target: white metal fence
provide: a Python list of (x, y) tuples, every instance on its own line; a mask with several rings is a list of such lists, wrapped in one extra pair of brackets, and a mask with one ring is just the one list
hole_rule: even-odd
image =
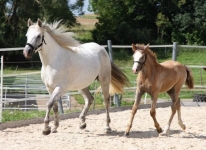
[[(24, 110), (37, 109), (41, 110), (46, 108), (45, 106), (46, 102), (49, 98), (45, 86), (41, 80), (40, 77), (40, 71), (38, 72), (33, 72), (20, 74), (6, 75), (1, 75), (2, 78), (3, 76), (4, 85), (3, 83), (3, 88), (1, 88), (2, 104), (1, 103), (2, 108), (0, 111), (7, 109), (19, 109)], [(151, 48), (171, 48), (173, 53), (172, 58), (173, 59), (175, 59), (177, 50), (176, 48), (180, 47), (185, 48), (202, 48), (206, 49), (206, 46), (200, 46), (178, 45), (174, 44), (172, 45), (150, 45)], [(71, 93), (67, 93), (67, 94), (63, 96), (63, 102), (64, 108), (72, 109), (71, 108), (76, 104), (72, 105), (71, 101), (69, 101)], [(125, 45), (103, 45), (104, 47), (119, 48), (131, 48), (131, 46)], [(23, 46), (19, 48), (6, 48), (0, 49), (0, 51), (10, 51), (23, 50)], [(200, 82), (199, 80), (198, 85), (194, 85), (198, 88), (200, 88), (204, 89), (205, 87), (205, 82), (203, 85), (203, 77), (201, 77)], [(202, 68), (206, 68), (206, 66), (198, 66), (194, 65), (189, 67), (194, 68), (196, 68), (202, 70)], [(135, 91), (135, 86), (130, 88), (126, 88), (126, 90), (131, 90)], [(135, 83), (135, 77), (133, 82), (132, 80), (131, 83)], [(111, 50), (110, 48), (109, 53), (112, 53)], [(205, 73), (200, 71), (202, 75)], [(175, 53), (173, 52), (176, 51)]]

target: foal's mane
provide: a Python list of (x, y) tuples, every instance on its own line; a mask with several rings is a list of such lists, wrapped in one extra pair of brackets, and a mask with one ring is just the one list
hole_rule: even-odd
[(148, 47), (145, 49), (145, 45), (143, 44), (137, 44), (134, 46), (138, 49), (136, 50), (140, 50), (144, 53), (146, 53), (152, 57), (150, 58), (154, 58), (152, 59), (157, 63), (158, 63), (156, 54)]
[(55, 41), (61, 46), (65, 48), (74, 52), (74, 50), (69, 46), (73, 46), (75, 47), (79, 45), (80, 45), (79, 41), (75, 40), (72, 36), (73, 36), (75, 35), (71, 32), (67, 32), (68, 28), (66, 28), (63, 24), (59, 24), (63, 21), (61, 20), (57, 21), (53, 21), (55, 22), (49, 24), (45, 22), (43, 22), (41, 28), (42, 32), (45, 31), (52, 36)]

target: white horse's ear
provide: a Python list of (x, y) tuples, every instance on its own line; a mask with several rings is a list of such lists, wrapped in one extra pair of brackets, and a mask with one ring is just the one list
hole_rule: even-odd
[(137, 50), (135, 44), (133, 42), (132, 46), (132, 50), (135, 52)]
[(33, 26), (33, 23), (29, 17), (27, 25), (28, 25), (29, 28), (32, 24)]
[(42, 22), (38, 17), (37, 24), (41, 27), (42, 26)]
[(149, 49), (149, 42), (145, 47), (144, 45), (144, 49), (145, 51), (148, 47)]

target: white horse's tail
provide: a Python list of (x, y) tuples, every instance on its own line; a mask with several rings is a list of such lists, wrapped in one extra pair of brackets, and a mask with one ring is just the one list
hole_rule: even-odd
[(129, 84), (130, 84), (128, 79), (124, 73), (116, 66), (115, 67), (114, 63), (111, 62), (111, 81), (109, 91), (110, 95), (119, 94), (123, 93), (124, 89), (123, 90), (124, 86), (129, 86)]

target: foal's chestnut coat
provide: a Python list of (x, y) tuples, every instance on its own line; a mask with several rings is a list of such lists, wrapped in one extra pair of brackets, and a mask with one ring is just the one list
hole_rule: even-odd
[(181, 118), (180, 103), (179, 94), (184, 83), (185, 83), (189, 89), (194, 87), (192, 74), (188, 67), (176, 61), (169, 60), (162, 63), (158, 63), (155, 53), (149, 49), (149, 45), (145, 45), (147, 46), (136, 44), (132, 44), (132, 48), (134, 52), (133, 59), (134, 57), (134, 64), (132, 68), (134, 73), (139, 73), (137, 79), (137, 85), (135, 101), (132, 110), (131, 117), (126, 130), (125, 135), (129, 135), (129, 132), (132, 126), (133, 119), (136, 112), (142, 96), (145, 92), (151, 95), (152, 100), (150, 114), (153, 119), (156, 128), (158, 133), (162, 133), (162, 129), (156, 119), (156, 111), (155, 111), (157, 99), (158, 99), (158, 94), (162, 92), (167, 92), (172, 100), (172, 112), (166, 127), (164, 128), (163, 134), (167, 134), (170, 128), (171, 122), (177, 110), (178, 116), (178, 122), (181, 128), (185, 131), (186, 127), (183, 123)]

